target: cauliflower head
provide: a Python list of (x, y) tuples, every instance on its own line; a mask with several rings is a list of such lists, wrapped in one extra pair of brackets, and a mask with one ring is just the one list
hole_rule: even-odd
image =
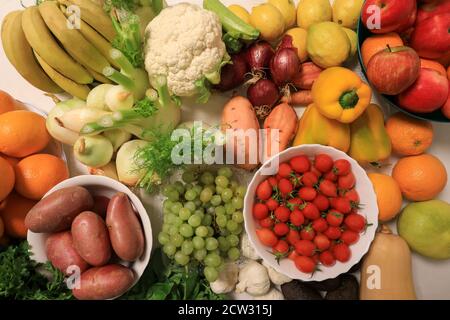
[(162, 75), (167, 76), (168, 86), (172, 94), (179, 96), (193, 96), (197, 94), (203, 94), (205, 79), (214, 84), (220, 83), (220, 69), (229, 58), (222, 37), (222, 27), (218, 16), (214, 13), (192, 4), (182, 3), (177, 5), (166, 8), (148, 24), (146, 31), (145, 66), (150, 78), (156, 75)]

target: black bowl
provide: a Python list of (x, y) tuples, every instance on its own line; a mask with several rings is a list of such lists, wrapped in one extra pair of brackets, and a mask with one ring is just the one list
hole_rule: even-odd
[[(432, 113), (416, 113), (410, 112), (404, 109), (396, 104), (395, 96), (392, 96), (379, 94), (382, 100), (390, 105), (394, 108), (408, 115), (422, 120), (426, 120), (436, 122), (446, 123), (450, 123), (450, 119), (445, 117), (440, 110), (438, 110)], [(366, 69), (363, 63), (361, 52), (361, 46), (365, 39), (372, 35), (372, 34), (363, 24), (361, 19), (359, 19), (357, 31), (358, 37), (358, 58), (365, 78), (369, 82), (367, 78)]]

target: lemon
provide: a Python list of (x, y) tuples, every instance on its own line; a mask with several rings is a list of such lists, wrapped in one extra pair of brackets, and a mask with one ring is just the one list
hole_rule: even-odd
[(351, 48), (349, 57), (351, 58), (355, 55), (357, 50), (357, 46), (358, 38), (356, 32), (348, 28), (343, 27), (342, 29), (344, 30), (348, 37), (350, 41)]
[(285, 25), (284, 17), (281, 13), (276, 7), (269, 3), (266, 3), (253, 7), (252, 12), (250, 18), (251, 25), (260, 31), (262, 39), (270, 42), (276, 40), (284, 33)]
[(301, 62), (307, 61), (308, 55), (306, 50), (306, 46), (307, 32), (306, 30), (302, 28), (297, 27), (291, 29), (286, 32), (286, 35), (290, 35), (291, 36), (293, 41), (293, 46), (298, 49), (297, 50), (298, 56)]
[(337, 24), (333, 22), (322, 22), (313, 25), (309, 28), (307, 38), (307, 51), (309, 56), (313, 62), (323, 68), (327, 68), (341, 65), (349, 56), (351, 48), (351, 44), (349, 38), (344, 30)]
[(250, 24), (250, 15), (248, 11), (243, 7), (239, 5), (231, 5), (227, 8), (231, 11), (243, 21), (247, 23), (248, 24)]
[(337, 23), (343, 27), (346, 27), (352, 29), (356, 29), (357, 24), (361, 11), (362, 6), (365, 0), (336, 0), (333, 4), (332, 10), (333, 14), (333, 21)]
[(293, 0), (268, 0), (268, 2), (277, 8), (283, 16), (285, 21), (285, 25), (287, 29), (295, 25), (296, 21), (296, 9), (295, 4)]
[(319, 22), (330, 21), (332, 20), (332, 8), (330, 4), (329, 0), (300, 0), (297, 11), (297, 25), (302, 28), (307, 29), (312, 25)]

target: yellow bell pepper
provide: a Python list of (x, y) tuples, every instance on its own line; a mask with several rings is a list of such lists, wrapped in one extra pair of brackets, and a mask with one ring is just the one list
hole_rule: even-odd
[(383, 112), (379, 106), (375, 104), (370, 104), (369, 106), (360, 118), (350, 125), (351, 131), (351, 143), (349, 155), (361, 164), (364, 165), (370, 164), (378, 166), (381, 161), (388, 159), (391, 154), (392, 147), (390, 138), (385, 128)]
[(323, 71), (313, 85), (312, 90), (312, 95), (314, 103), (322, 114), (328, 118), (337, 120), (343, 123), (350, 123), (357, 119), (365, 110), (371, 101), (372, 92), (370, 87), (365, 83), (361, 79), (357, 74), (350, 70), (342, 67), (332, 67)]
[(313, 103), (307, 107), (299, 122), (299, 126), (293, 145), (296, 146), (304, 144), (318, 144), (331, 146), (344, 152), (348, 152), (350, 145), (350, 128), (348, 124), (344, 124), (326, 117), (321, 114)]

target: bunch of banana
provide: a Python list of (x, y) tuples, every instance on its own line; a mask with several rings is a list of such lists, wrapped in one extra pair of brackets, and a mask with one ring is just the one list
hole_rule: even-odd
[[(38, 5), (9, 13), (4, 19), (1, 30), (1, 37), (4, 50), (10, 62), (25, 79), (38, 89), (50, 93), (60, 93), (64, 91), (75, 97), (85, 100), (95, 81), (99, 83), (112, 83), (103, 74), (103, 70), (108, 67), (118, 67), (110, 57), (111, 43), (116, 35), (110, 17), (104, 12), (102, 7), (91, 0), (55, 0), (53, 1), (45, 1)], [(72, 25), (69, 21), (77, 11), (81, 20)]]

